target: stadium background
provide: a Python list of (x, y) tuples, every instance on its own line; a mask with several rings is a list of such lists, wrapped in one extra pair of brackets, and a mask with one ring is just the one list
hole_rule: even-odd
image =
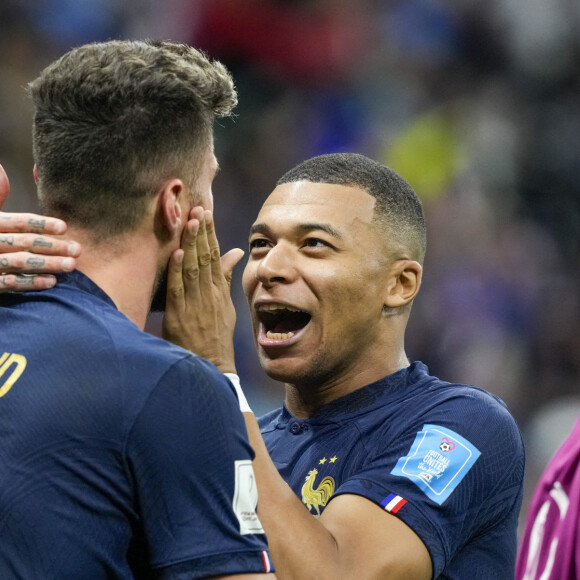
[[(2, 0), (0, 7), (0, 159), (11, 180), (13, 192), (6, 211), (36, 211), (30, 140), (31, 108), (24, 89), (43, 67), (72, 47), (87, 42), (117, 38), (167, 38), (190, 43), (226, 63), (235, 76), (240, 98), (236, 119), (219, 122), (216, 147), (222, 169), (215, 183), (216, 215), (222, 249), (247, 246), (247, 229), (279, 175), (306, 157), (333, 151), (360, 151), (393, 167), (409, 180), (423, 200), (428, 218), (429, 242), (423, 289), (415, 305), (406, 343), (409, 357), (427, 362), (432, 373), (449, 380), (476, 384), (504, 398), (521, 427), (526, 441), (528, 466), (523, 518), (530, 493), (548, 459), (570, 429), (580, 409), (580, 4), (563, 0), (181, 0)], [(283, 388), (263, 375), (254, 351), (238, 267), (232, 284), (239, 315), (236, 335), (238, 368), (253, 408), (260, 414), (279, 404)], [(154, 333), (159, 320), (152, 319), (149, 329)]]

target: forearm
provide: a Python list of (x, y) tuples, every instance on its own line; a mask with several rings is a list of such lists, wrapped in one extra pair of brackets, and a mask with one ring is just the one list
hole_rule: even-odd
[(345, 573), (346, 567), (342, 561), (335, 539), (320, 521), (312, 516), (292, 490), (281, 477), (269, 456), (255, 417), (252, 413), (244, 413), (248, 434), (256, 455), (254, 462), (254, 470), (258, 484), (258, 514), (267, 535), (270, 550), (278, 578), (286, 579), (325, 578), (349, 578)]

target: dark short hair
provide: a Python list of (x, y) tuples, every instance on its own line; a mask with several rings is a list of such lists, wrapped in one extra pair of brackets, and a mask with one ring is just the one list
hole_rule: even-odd
[(73, 49), (47, 67), (29, 86), (35, 109), (33, 131), (33, 149), (39, 177), (38, 190), (42, 212), (66, 219), (69, 223), (94, 230), (105, 236), (114, 235), (133, 228), (142, 218), (147, 201), (167, 178), (180, 177), (193, 187), (207, 148), (211, 143), (214, 117), (230, 114), (238, 99), (231, 76), (221, 63), (209, 60), (202, 52), (181, 43), (141, 41), (111, 41), (89, 44)]
[(406, 180), (392, 169), (363, 155), (354, 153), (335, 153), (317, 156), (302, 162), (286, 173), (278, 180), (277, 185), (300, 181), (341, 185), (360, 188), (365, 190), (376, 199), (375, 210), (375, 220), (387, 227), (389, 236), (393, 236), (410, 251), (413, 258), (422, 263), (426, 249), (426, 227), (422, 204), (416, 193)]

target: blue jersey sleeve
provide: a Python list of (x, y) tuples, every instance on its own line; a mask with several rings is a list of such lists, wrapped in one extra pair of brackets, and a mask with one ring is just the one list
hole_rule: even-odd
[(364, 467), (341, 485), (335, 494), (353, 493), (367, 497), (409, 525), (422, 540), (430, 552), (435, 578), (452, 562), (455, 570), (460, 569), (470, 578), (503, 579), (515, 560), (517, 518), (521, 503), (524, 462), (523, 444), (516, 424), (503, 405), (489, 395), (475, 394), (441, 402), (422, 414), (399, 423), (400, 433), (394, 434), (392, 425), (386, 423), (376, 435)]
[(194, 356), (186, 356), (172, 366), (152, 391), (129, 432), (126, 453), (127, 468), (135, 488), (141, 529), (152, 566), (165, 578), (201, 578), (218, 575), (270, 571), (265, 537), (255, 510), (257, 494), (252, 467), (253, 452), (248, 442), (245, 424), (232, 388), (226, 378), (211, 364)]

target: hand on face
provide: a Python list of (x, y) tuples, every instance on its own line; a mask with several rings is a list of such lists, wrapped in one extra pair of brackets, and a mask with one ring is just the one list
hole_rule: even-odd
[(236, 372), (234, 357), (233, 336), (236, 319), (236, 313), (230, 294), (230, 285), (233, 269), (243, 255), (243, 251), (237, 248), (229, 251), (220, 259), (220, 251), (211, 212), (200, 207), (196, 207), (191, 211), (190, 218), (183, 231), (181, 248), (174, 253), (169, 263), (168, 274), (167, 302), (163, 323), (163, 337), (211, 361), (223, 372)]
[[(48, 273), (54, 274), (74, 270), (76, 261), (81, 249), (79, 243), (54, 237), (65, 233), (67, 228), (66, 223), (59, 219), (30, 214), (0, 212), (0, 292), (40, 290), (55, 286), (56, 278)], [(10, 189), (8, 177), (0, 164), (0, 209), (8, 196)]]

